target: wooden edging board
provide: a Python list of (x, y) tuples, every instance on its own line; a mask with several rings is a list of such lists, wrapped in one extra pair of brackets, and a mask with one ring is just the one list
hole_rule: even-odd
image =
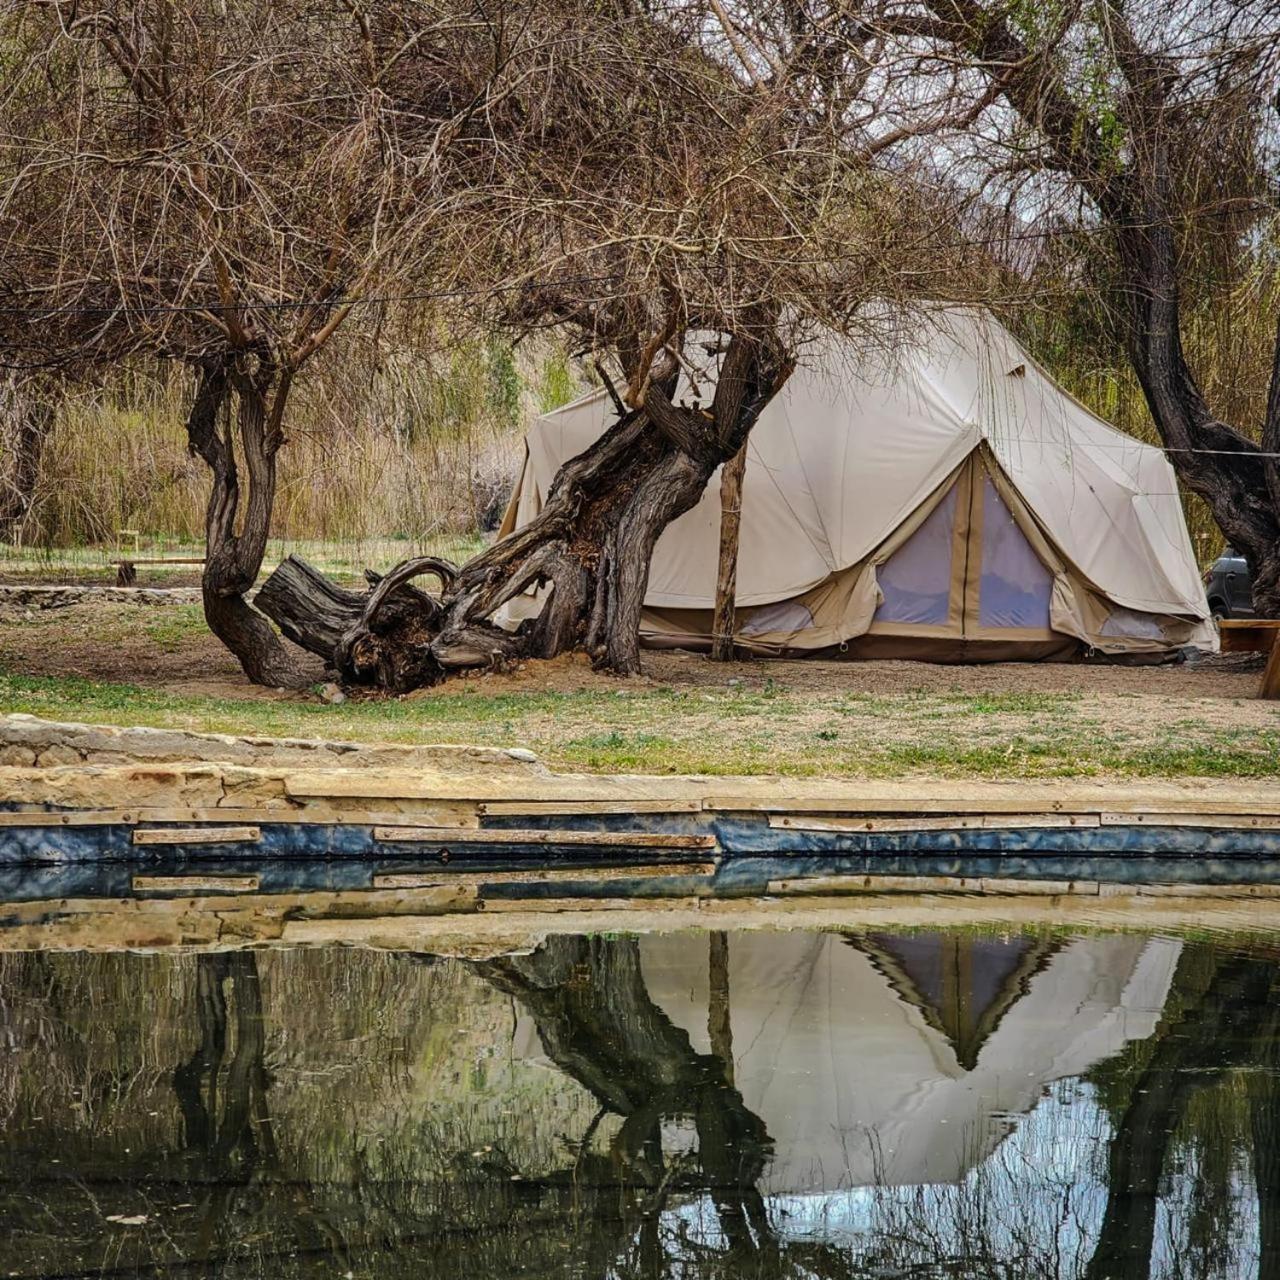
[(402, 842), (501, 845), (565, 845), (599, 847), (689, 849), (711, 850), (716, 848), (717, 841), (714, 835), (622, 831), (618, 832), (501, 829), (448, 830), (425, 827), (399, 826), (376, 826), (373, 832), (375, 841), (394, 843)]

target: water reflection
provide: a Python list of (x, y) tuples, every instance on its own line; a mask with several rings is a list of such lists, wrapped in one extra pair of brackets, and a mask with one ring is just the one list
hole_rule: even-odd
[(0, 1275), (799, 1277), (897, 1276), (1130, 1278), (1280, 1276), (1280, 1010), (1272, 951), (1142, 936), (787, 933), (552, 938), (532, 953), (472, 962), (341, 949), (174, 955), (0, 955)]

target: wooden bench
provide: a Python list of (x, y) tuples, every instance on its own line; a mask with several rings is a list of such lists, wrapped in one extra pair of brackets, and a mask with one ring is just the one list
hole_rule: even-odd
[(1280, 699), (1280, 644), (1275, 643), (1280, 631), (1280, 619), (1223, 619), (1219, 623), (1222, 652), (1249, 652), (1269, 655), (1258, 694), (1263, 699)]
[(136, 565), (203, 565), (205, 561), (204, 557), (179, 558), (129, 559), (114, 560), (109, 563), (117, 568), (116, 585), (122, 587), (134, 586), (136, 582)]

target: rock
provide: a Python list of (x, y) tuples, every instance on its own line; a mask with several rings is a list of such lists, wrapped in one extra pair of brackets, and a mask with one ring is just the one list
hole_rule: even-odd
[(511, 748), (506, 751), (507, 756), (514, 760), (527, 763), (536, 763), (538, 758), (534, 752), (524, 748)]
[(82, 763), (82, 757), (80, 753), (70, 746), (62, 743), (56, 743), (45, 748), (39, 755), (38, 762), (41, 767), (46, 768), (68, 765), (74, 765)]
[(36, 753), (32, 748), (15, 745), (10, 745), (0, 748), (0, 766), (6, 766), (29, 767), (34, 765), (36, 760)]

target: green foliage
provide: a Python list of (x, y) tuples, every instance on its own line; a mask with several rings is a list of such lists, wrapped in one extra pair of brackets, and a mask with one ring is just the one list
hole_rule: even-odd
[(546, 360), (541, 369), (537, 389), (539, 412), (546, 413), (559, 408), (570, 402), (579, 392), (578, 385), (563, 353), (554, 351)]

